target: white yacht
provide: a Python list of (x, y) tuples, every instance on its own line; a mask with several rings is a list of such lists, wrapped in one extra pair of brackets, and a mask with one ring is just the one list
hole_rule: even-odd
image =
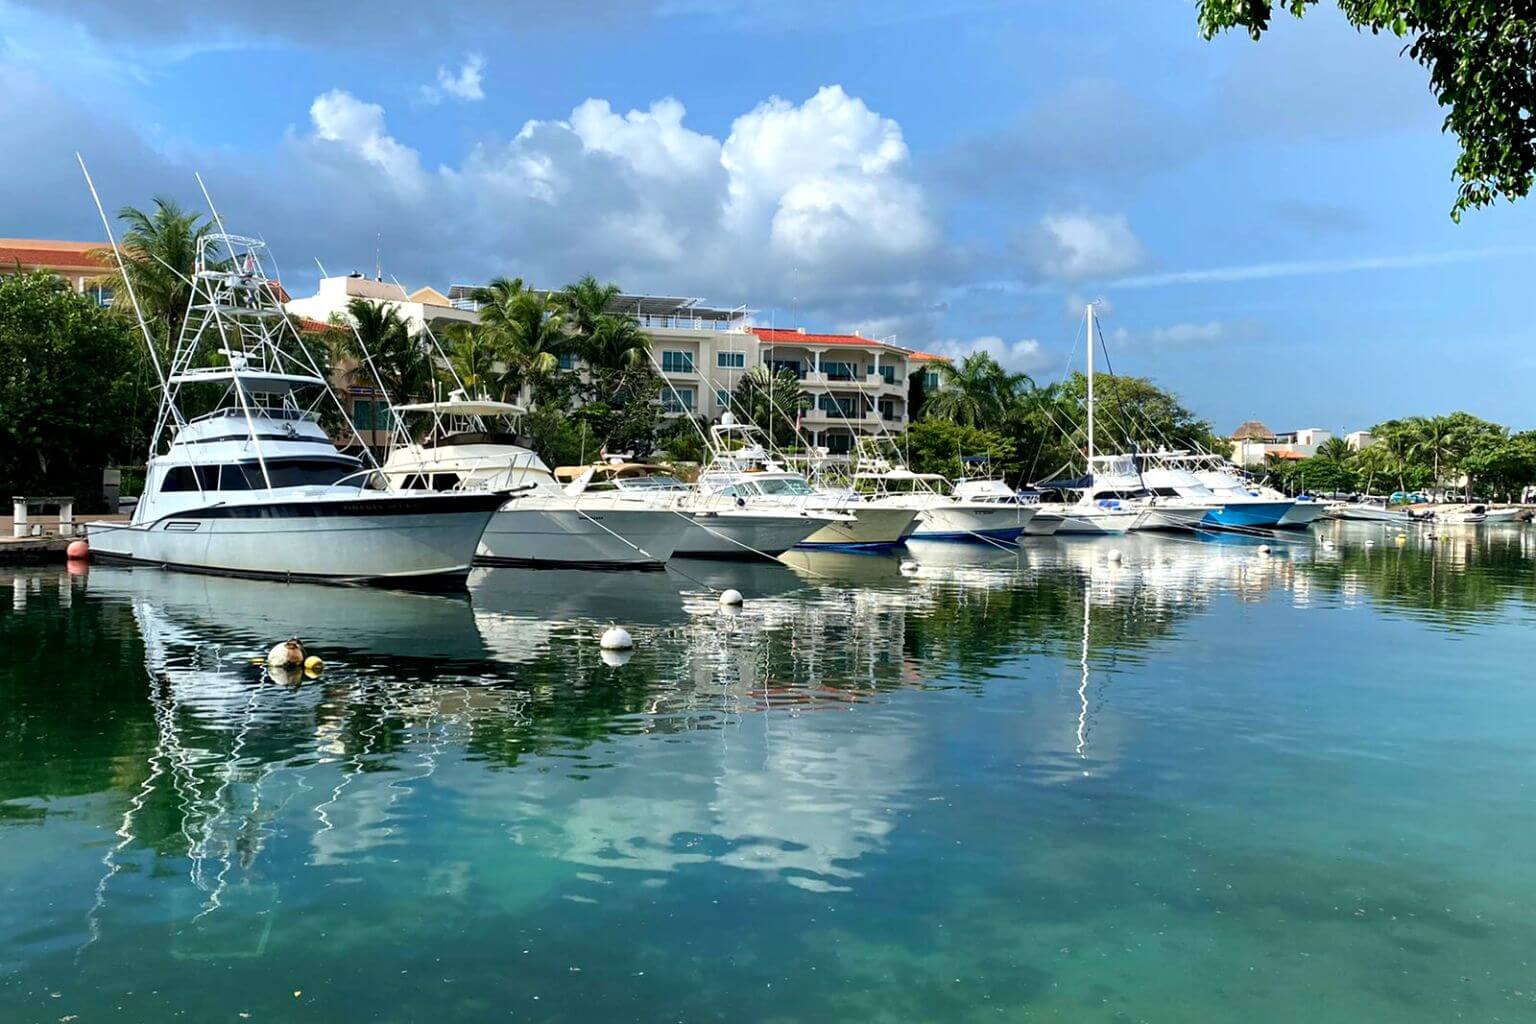
[(1011, 488), (1002, 480), (987, 478), (963, 478), (954, 482), (954, 495), (958, 500), (981, 502), (1010, 506), (1020, 505), (1029, 507), (1034, 512), (1026, 522), (1025, 531), (1030, 536), (1048, 536), (1057, 532), (1064, 518), (1056, 514), (1041, 515), (1038, 495), (1026, 496)]
[[(480, 540), (475, 562), (480, 565), (661, 569), (693, 525), (675, 511), (620, 492), (595, 493), (566, 490), (557, 483), (548, 466), (507, 428), (524, 410), (515, 404), (468, 398), (458, 390), (446, 400), (395, 406), (397, 438), (381, 470), (392, 486), (403, 491), (475, 492), (488, 490), (514, 493), (495, 513)], [(417, 441), (409, 438), (404, 417), (427, 417), (429, 422)]]
[(941, 474), (913, 472), (905, 466), (877, 458), (862, 459), (853, 477), (855, 490), (868, 496), (867, 500), (872, 506), (907, 509), (918, 513), (917, 525), (910, 535), (913, 540), (979, 541), (989, 543), (1016, 541), (1039, 512), (1035, 506), (958, 495), (948, 479)]
[(1203, 488), (1225, 506), (1218, 512), (1214, 512), (1208, 521), (1211, 525), (1236, 527), (1300, 527), (1308, 525), (1323, 513), (1323, 505), (1308, 498), (1304, 501), (1288, 497), (1273, 489), (1252, 484), (1238, 475), (1221, 456), (1180, 451), (1163, 451), (1149, 456), (1148, 480), (1169, 478), (1178, 487), (1188, 487), (1187, 480)]
[(710, 430), (712, 458), (697, 477), (700, 494), (743, 500), (750, 505), (766, 505), (826, 513), (838, 516), (795, 546), (802, 548), (825, 548), (845, 550), (886, 550), (901, 544), (918, 527), (916, 509), (877, 505), (853, 491), (822, 491), (812, 486), (805, 476), (786, 467), (768, 452), (756, 427), (738, 422), (729, 411)]
[(686, 518), (689, 526), (673, 552), (678, 557), (735, 558), (781, 554), (833, 522), (852, 522), (854, 517), (784, 505), (769, 505), (739, 497), (703, 495), (681, 481), (666, 466), (620, 461), (555, 468), (555, 478), (584, 493), (605, 494), (615, 493)]
[[(205, 572), (297, 579), (408, 582), (466, 577), (483, 529), (506, 495), (491, 492), (451, 494), (390, 492), (375, 468), (339, 451), (321, 427), (319, 406), (335, 398), (277, 301), (263, 267), (266, 247), (258, 240), (227, 234), (220, 228), (199, 240), (188, 313), (166, 370), (155, 363), (163, 397), (152, 439), (143, 493), (129, 523), (88, 523), (88, 539), (95, 556)], [(188, 419), (181, 406), (194, 403), (210, 412)], [(220, 366), (199, 365), (217, 354)]]

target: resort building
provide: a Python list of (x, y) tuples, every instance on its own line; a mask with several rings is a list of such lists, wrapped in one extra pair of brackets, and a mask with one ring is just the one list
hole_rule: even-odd
[[(755, 311), (745, 306), (715, 307), (697, 298), (620, 294), (610, 303), (607, 312), (633, 315), (651, 342), (652, 355), (665, 382), (657, 398), (670, 415), (690, 415), (713, 421), (730, 408), (730, 396), (748, 370), (763, 365), (793, 373), (812, 404), (799, 415), (799, 427), (808, 442), (836, 453), (852, 451), (857, 436), (899, 432), (907, 426), (908, 377), (913, 368), (929, 376), (929, 391), (938, 387), (937, 358), (862, 335), (760, 327), (753, 322)], [(455, 285), (447, 295), (454, 308), (470, 313), (478, 312), (475, 286)], [(579, 369), (578, 361), (567, 357), (566, 369)]]
[(76, 293), (92, 295), (101, 305), (108, 305), (112, 300), (111, 290), (93, 286), (92, 282), (108, 270), (110, 264), (95, 254), (106, 248), (106, 243), (10, 238), (0, 238), (0, 274), (28, 273), (39, 271), (52, 274), (65, 280)]
[(1357, 452), (1369, 447), (1375, 443), (1375, 438), (1369, 430), (1359, 430), (1344, 434), (1344, 440), (1351, 450)]

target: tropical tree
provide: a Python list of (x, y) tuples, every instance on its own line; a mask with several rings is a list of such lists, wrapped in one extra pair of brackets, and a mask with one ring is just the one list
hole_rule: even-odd
[(510, 399), (506, 385), (507, 365), (499, 359), (485, 332), (477, 324), (457, 323), (449, 326), (441, 332), (448, 361), (454, 375), (471, 396), (506, 401)]
[(617, 314), (603, 314), (595, 320), (590, 335), (580, 336), (581, 357), (593, 371), (617, 372), (650, 366), (650, 338), (641, 330), (639, 321), (632, 316)]
[(1355, 453), (1343, 438), (1331, 437), (1317, 446), (1314, 458), (1341, 464), (1345, 463), (1351, 459)]
[[(1532, 112), (1536, 107), (1536, 23), (1528, 3), (1505, 0), (1338, 0), (1338, 7), (1357, 29), (1369, 29), (1373, 35), (1388, 32), (1408, 42), (1403, 51), (1429, 71), (1430, 87), (1447, 113), (1441, 129), (1456, 134), (1462, 148), (1454, 172), (1461, 185), (1451, 216), (1457, 220), (1467, 209), (1488, 205), (1501, 196), (1513, 201), (1529, 194), (1536, 171), (1536, 131), (1532, 131)], [(1234, 27), (1244, 28), (1256, 40), (1269, 28), (1275, 0), (1198, 0), (1199, 26), (1207, 38)], [(1280, 7), (1301, 18), (1318, 0), (1280, 0)]]
[(613, 283), (601, 284), (593, 275), (588, 274), (561, 291), (558, 297), (558, 303), (564, 312), (566, 328), (584, 344), (589, 342), (595, 337), (611, 303), (621, 292), (619, 286)]
[(926, 398), (924, 413), (926, 418), (944, 420), (966, 426), (1000, 426), (1009, 411), (1034, 384), (1026, 374), (1008, 372), (990, 355), (984, 352), (976, 352), (967, 356), (958, 364), (939, 363), (941, 386), (938, 392)]
[(142, 345), (125, 317), (71, 291), (63, 281), (45, 273), (0, 276), (0, 429), (0, 494), (74, 494), (84, 511), (101, 491), (101, 470), (114, 461), (130, 459), (142, 465), (147, 421), (154, 405), (143, 401), (147, 382), (134, 372), (143, 363)]
[(774, 369), (759, 363), (743, 373), (730, 397), (730, 411), (740, 420), (751, 423), (768, 432), (777, 445), (795, 445), (799, 414), (812, 406), (811, 398), (804, 390), (798, 377), (789, 369)]
[(537, 385), (557, 370), (560, 356), (575, 349), (572, 340), (565, 330), (562, 309), (544, 295), (524, 288), (521, 279), (497, 278), (475, 295), (481, 303), (480, 326), (499, 359), (508, 365), (508, 385), (514, 388), (524, 383)]
[(1453, 422), (1446, 416), (1414, 417), (1407, 421), (1411, 434), (1406, 455), (1410, 459), (1428, 460), (1430, 464), (1430, 478), (1431, 486), (1439, 487), (1443, 484), (1442, 463), (1454, 454), (1455, 431)]
[[(126, 227), (118, 246), (138, 305), (163, 348), (172, 344), (179, 335), (187, 313), (192, 291), (191, 283), (199, 241), (211, 227), (199, 214), (183, 210), (174, 200), (157, 195), (149, 212), (129, 205), (121, 209), (116, 216)], [(115, 302), (126, 306), (129, 300), (123, 274), (107, 249), (97, 254), (111, 267), (96, 283), (112, 291)]]
[(983, 457), (989, 460), (994, 471), (1010, 479), (1016, 478), (1021, 471), (1015, 442), (1002, 432), (963, 425), (944, 420), (928, 419), (911, 424), (898, 443), (911, 469), (917, 472), (932, 472), (955, 478), (965, 474), (964, 458)]
[(392, 405), (402, 404), (430, 393), (435, 376), (432, 360), (420, 336), (414, 333), (394, 306), (354, 297), (347, 305), (348, 325), (338, 323), (331, 335), (337, 359), (350, 364), (344, 371), (349, 381), (381, 389), (385, 400)]

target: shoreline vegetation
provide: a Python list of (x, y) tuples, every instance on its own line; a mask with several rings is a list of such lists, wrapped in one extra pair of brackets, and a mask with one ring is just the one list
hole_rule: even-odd
[[(456, 375), (473, 394), (529, 405), (520, 427), (535, 452), (550, 465), (585, 463), (606, 451), (677, 463), (702, 462), (704, 421), (665, 414), (658, 399), (666, 384), (654, 364), (649, 340), (634, 317), (605, 311), (620, 288), (589, 275), (552, 294), (531, 290), (517, 277), (497, 277), (482, 290), (480, 323), (454, 325), (437, 337), (447, 361), (393, 309), (357, 298), (347, 309), (352, 323), (295, 324), (331, 379), (380, 388), (393, 404), (450, 392)], [(100, 503), (102, 469), (126, 466), (124, 494), (134, 493), (154, 413), (154, 374), (141, 337), (124, 302), (105, 308), (43, 272), (0, 277), (0, 451), (0, 493), (74, 493), (83, 512)], [(1048, 385), (1005, 369), (984, 352), (939, 365), (940, 388), (927, 394), (921, 374), (910, 377), (909, 426), (892, 440), (911, 469), (957, 477), (978, 457), (1013, 485), (1077, 476), (1083, 472), (1086, 379), (1080, 372)], [(1463, 412), (1389, 420), (1372, 428), (1375, 443), (1357, 452), (1337, 438), (1324, 443), (1313, 458), (1288, 462), (1272, 458), (1255, 472), (1289, 493), (1440, 489), (1484, 497), (1512, 497), (1536, 482), (1536, 432), (1517, 432)], [(124, 208), (123, 256), (151, 333), (165, 350), (180, 327), (197, 240), (210, 226), (168, 199), (157, 198), (151, 211)], [(1144, 378), (1095, 374), (1100, 450), (1191, 449), (1227, 454), (1230, 444), (1175, 396)], [(792, 453), (803, 448), (790, 416), (811, 403), (793, 375), (758, 367), (743, 375), (730, 397), (734, 414), (770, 431), (776, 443)], [(120, 273), (102, 276), (101, 285), (124, 295)], [(360, 369), (365, 345), (378, 374)], [(332, 412), (331, 433), (344, 437), (344, 426)]]

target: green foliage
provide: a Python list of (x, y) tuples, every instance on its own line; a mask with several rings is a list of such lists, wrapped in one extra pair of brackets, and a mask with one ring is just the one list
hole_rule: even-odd
[(730, 409), (737, 419), (769, 432), (775, 444), (785, 448), (799, 444), (795, 431), (795, 420), (801, 411), (811, 408), (812, 401), (793, 372), (786, 369), (774, 370), (760, 363), (742, 374), (731, 396)]
[(523, 431), (531, 441), (530, 447), (550, 467), (587, 464), (597, 457), (599, 445), (593, 439), (589, 424), (577, 421), (555, 406), (541, 406), (531, 411), (522, 420)]
[(347, 371), (349, 380), (360, 386), (382, 388), (387, 400), (395, 405), (431, 395), (435, 374), (434, 366), (423, 338), (409, 330), (409, 326), (394, 307), (355, 297), (346, 307), (353, 326), (344, 328), (339, 326), (330, 335), (336, 356), (351, 364)]
[(69, 494), (82, 501), (82, 512), (101, 492), (101, 469), (117, 460), (142, 461), (141, 442), (154, 406), (143, 399), (151, 378), (144, 369), (142, 342), (125, 316), (101, 308), (89, 298), (72, 293), (64, 283), (46, 273), (0, 277), (0, 431), (0, 494)]
[(538, 384), (556, 373), (560, 355), (574, 351), (573, 341), (564, 328), (564, 315), (559, 305), (543, 295), (526, 289), (521, 279), (500, 277), (478, 291), (476, 298), (481, 302), (480, 325), (483, 334), (498, 358), (507, 368), (505, 385), (515, 392), (524, 383)]
[[(1338, 7), (1355, 27), (1408, 39), (1406, 54), (1429, 71), (1431, 88), (1441, 106), (1448, 109), (1442, 128), (1456, 135), (1462, 148), (1454, 172), (1461, 184), (1451, 217), (1458, 220), (1465, 210), (1488, 205), (1501, 196), (1511, 201), (1528, 195), (1536, 170), (1536, 128), (1531, 115), (1536, 109), (1536, 21), (1529, 3), (1509, 0), (1338, 0)], [(1256, 40), (1269, 28), (1275, 0), (1199, 0), (1199, 22), (1206, 37), (1240, 26)], [(1281, 0), (1280, 6), (1299, 18), (1318, 0)]]
[(702, 463), (706, 460), (708, 453), (701, 433), (708, 428), (701, 420), (683, 416), (668, 418), (661, 428), (656, 439), (656, 449), (664, 454), (670, 462)]
[[(128, 206), (116, 215), (125, 226), (119, 247), (139, 307), (161, 347), (162, 362), (167, 362), (168, 346), (180, 335), (191, 297), (191, 281), (199, 241), (211, 228), (198, 214), (183, 210), (174, 200), (155, 196), (151, 212)], [(113, 268), (97, 280), (100, 285), (112, 290), (115, 304), (132, 311), (122, 274), (108, 249), (96, 254)]]
[(964, 456), (985, 456), (991, 461), (993, 470), (1013, 479), (1020, 470), (1016, 445), (1012, 439), (1000, 432), (934, 419), (925, 419), (912, 424), (897, 442), (910, 468), (917, 472), (940, 473), (952, 479), (964, 475)]
[(986, 352), (975, 352), (962, 360), (958, 366), (946, 362), (939, 364), (941, 387), (937, 393), (926, 397), (923, 407), (924, 417), (974, 427), (999, 426), (1008, 413), (1034, 386), (1028, 375), (1007, 372)]

